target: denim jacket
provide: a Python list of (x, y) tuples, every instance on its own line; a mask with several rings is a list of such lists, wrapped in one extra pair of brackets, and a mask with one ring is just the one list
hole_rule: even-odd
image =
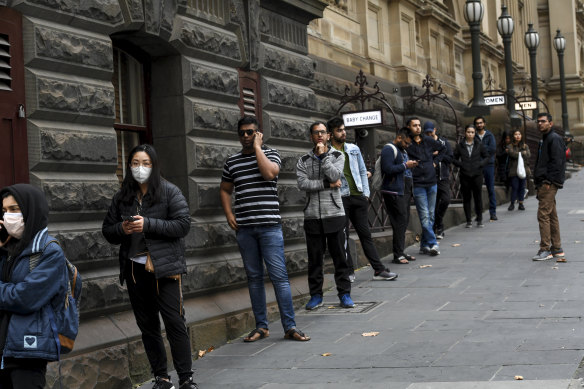
[[(362, 193), (364, 196), (369, 197), (370, 193), (369, 184), (367, 176), (367, 171), (360, 149), (357, 145), (349, 143), (344, 143), (344, 149), (349, 159), (350, 171), (358, 191)], [(341, 180), (341, 196), (345, 197), (350, 195), (350, 190), (347, 181), (343, 173)]]

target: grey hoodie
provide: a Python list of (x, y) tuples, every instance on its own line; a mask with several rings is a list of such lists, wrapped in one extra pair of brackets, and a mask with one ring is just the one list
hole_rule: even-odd
[(312, 150), (299, 159), (296, 167), (297, 179), (299, 189), (307, 193), (307, 199), (304, 211), (304, 227), (307, 233), (314, 234), (335, 232), (345, 227), (345, 215), (341, 195), (340, 188), (331, 188), (330, 183), (338, 180), (343, 176), (344, 154), (330, 147), (328, 152), (317, 157)]

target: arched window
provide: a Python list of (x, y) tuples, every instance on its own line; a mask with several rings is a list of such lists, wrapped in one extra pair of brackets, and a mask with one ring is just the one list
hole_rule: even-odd
[(148, 100), (146, 84), (147, 74), (147, 68), (144, 63), (126, 51), (114, 45), (113, 57), (114, 70), (112, 80), (115, 90), (115, 121), (114, 125), (117, 135), (118, 159), (118, 167), (116, 173), (121, 183), (126, 173), (126, 161), (130, 150), (137, 145), (150, 141), (151, 135), (149, 127)]

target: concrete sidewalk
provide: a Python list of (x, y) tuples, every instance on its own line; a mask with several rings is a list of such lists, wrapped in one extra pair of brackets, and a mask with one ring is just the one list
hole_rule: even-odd
[[(581, 388), (579, 364), (584, 356), (584, 327), (581, 320), (584, 307), (584, 258), (582, 250), (584, 239), (584, 172), (574, 174), (559, 193), (557, 201), (563, 244), (568, 262), (560, 265), (552, 261), (534, 262), (530, 259), (538, 250), (537, 200), (531, 196), (526, 202), (526, 211), (507, 211), (507, 205), (500, 206), (497, 213), (500, 221), (488, 223), (482, 229), (460, 226), (447, 230), (445, 239), (441, 241), (441, 255), (437, 257), (419, 255), (415, 245), (406, 250), (419, 259), (407, 265), (395, 265), (383, 259), (400, 277), (395, 281), (372, 281), (373, 271), (368, 267), (359, 270), (351, 294), (357, 305), (355, 309), (340, 309), (335, 290), (325, 293), (325, 305), (315, 311), (297, 310), (297, 326), (313, 339), (305, 343), (284, 340), (280, 321), (271, 323), (269, 338), (253, 343), (244, 343), (241, 338), (214, 350), (195, 362), (196, 380), (201, 388), (303, 388), (488, 389), (529, 388), (534, 389)], [(378, 332), (378, 336), (362, 336), (366, 332)], [(140, 388), (151, 389), (150, 382)], [(515, 380), (515, 376), (523, 376), (523, 381)]]

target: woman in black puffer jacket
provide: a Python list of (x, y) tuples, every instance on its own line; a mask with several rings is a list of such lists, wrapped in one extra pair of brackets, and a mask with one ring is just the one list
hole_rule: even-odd
[(151, 145), (139, 145), (130, 152), (127, 164), (128, 173), (124, 179), (121, 190), (115, 194), (101, 230), (109, 243), (121, 245), (119, 253), (121, 283), (126, 282), (131, 303), (155, 380), (154, 388), (173, 388), (168, 374), (166, 353), (162, 337), (159, 315), (162, 315), (181, 389), (197, 388), (192, 379), (192, 362), (189, 337), (185, 322), (181, 286), (181, 275), (187, 272), (184, 251), (184, 239), (190, 228), (190, 215), (188, 205), (185, 198), (176, 186), (161, 178), (157, 154)]
[(455, 146), (453, 164), (459, 168), (460, 174), (460, 186), (463, 199), (463, 206), (467, 222), (466, 227), (472, 228), (471, 201), (474, 196), (474, 199), (477, 227), (483, 227), (482, 218), (482, 193), (483, 175), (482, 171), (483, 167), (488, 161), (488, 152), (478, 139), (475, 138), (476, 130), (473, 124), (465, 126), (465, 138)]

